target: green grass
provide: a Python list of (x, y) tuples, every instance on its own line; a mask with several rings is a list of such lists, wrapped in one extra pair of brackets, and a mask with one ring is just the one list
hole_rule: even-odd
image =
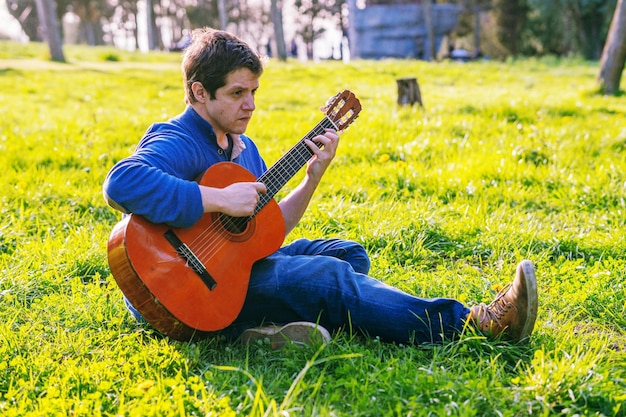
[[(288, 238), (334, 236), (361, 241), (372, 255), (372, 275), (421, 297), (455, 297), (469, 304), (489, 301), (511, 278), (518, 260), (530, 258), (538, 269), (540, 308), (535, 333), (526, 346), (490, 341), (469, 331), (460, 341), (431, 346), (398, 346), (342, 331), (327, 347), (273, 351), (264, 345), (244, 346), (214, 339), (182, 343), (168, 341), (130, 319), (107, 265), (105, 242), (119, 215), (104, 204), (100, 187), (110, 166), (130, 153), (148, 124), (175, 115), (184, 108), (178, 54), (129, 54), (109, 49), (66, 48), (69, 64), (48, 63), (44, 46), (0, 43), (0, 372), (0, 414), (8, 416), (112, 416), (271, 415), (378, 416), (441, 415), (626, 415), (626, 101), (596, 94), (597, 65), (576, 61), (538, 60), (460, 64), (395, 61), (308, 64), (269, 62), (257, 98), (257, 112), (248, 132), (258, 143), (271, 164), (322, 117), (317, 110), (335, 92), (348, 87), (362, 100), (363, 113), (341, 138), (341, 147), (305, 218)], [(425, 107), (397, 107), (395, 78), (417, 76)]]

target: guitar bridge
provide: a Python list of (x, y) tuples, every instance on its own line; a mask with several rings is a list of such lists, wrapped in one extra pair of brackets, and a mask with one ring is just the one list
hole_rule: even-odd
[(217, 283), (208, 272), (200, 260), (186, 244), (180, 240), (180, 238), (175, 234), (173, 230), (169, 229), (164, 234), (164, 236), (169, 243), (173, 246), (177, 253), (181, 255), (187, 262), (188, 266), (199, 276), (207, 287), (212, 290), (216, 287)]

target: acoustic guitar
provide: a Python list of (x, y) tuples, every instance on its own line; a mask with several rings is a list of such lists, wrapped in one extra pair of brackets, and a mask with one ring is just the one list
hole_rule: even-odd
[(115, 226), (108, 241), (108, 261), (113, 276), (124, 295), (154, 328), (172, 339), (186, 340), (225, 328), (235, 320), (242, 308), (246, 296), (251, 270), (254, 263), (278, 250), (284, 242), (285, 226), (281, 211), (273, 196), (315, 155), (303, 140), (308, 139), (321, 146), (314, 138), (329, 128), (342, 131), (357, 117), (361, 109), (360, 102), (351, 91), (346, 90), (329, 99), (324, 108), (325, 117), (308, 133), (258, 179), (241, 166), (230, 162), (224, 162), (213, 165), (204, 174), (198, 183), (209, 187), (224, 188), (236, 182), (262, 182), (268, 190), (265, 194), (259, 193), (260, 199), (251, 217), (234, 217), (219, 213), (205, 213), (201, 219), (190, 228), (176, 228), (163, 224), (155, 224), (138, 215), (128, 215)]

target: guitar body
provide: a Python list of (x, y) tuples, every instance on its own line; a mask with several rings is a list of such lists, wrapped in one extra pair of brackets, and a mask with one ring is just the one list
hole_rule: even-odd
[[(129, 215), (117, 225), (112, 232), (108, 244), (108, 254), (111, 271), (119, 287), (134, 307), (158, 330), (169, 337), (179, 340), (188, 340), (197, 332), (211, 332), (225, 328), (235, 320), (243, 305), (247, 291), (251, 269), (254, 263), (278, 250), (284, 241), (285, 226), (281, 211), (275, 200), (271, 199), (258, 213), (237, 230), (226, 227), (219, 213), (207, 213), (191, 228), (172, 228), (163, 224), (154, 224), (137, 215)], [(253, 182), (257, 179), (248, 171), (237, 164), (226, 162), (211, 166), (200, 181), (201, 185), (222, 188), (237, 182)], [(189, 264), (189, 260), (182, 256), (165, 235), (172, 232), (192, 251), (215, 284), (212, 289)]]

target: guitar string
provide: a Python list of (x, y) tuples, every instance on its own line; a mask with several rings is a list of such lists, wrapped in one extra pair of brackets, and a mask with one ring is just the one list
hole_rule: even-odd
[[(320, 135), (328, 128), (339, 130), (338, 124), (351, 122), (353, 118), (352, 114), (347, 121), (341, 118), (335, 122), (326, 117), (321, 121), (302, 139), (275, 163), (272, 167), (257, 180), (264, 183), (268, 189), (267, 194), (259, 194), (260, 199), (253, 215), (246, 217), (234, 217), (222, 214), (218, 215), (214, 222), (218, 221), (222, 223), (222, 227), (210, 228), (205, 229), (187, 246), (197, 248), (191, 251), (200, 259), (210, 260), (221, 248), (229, 242), (232, 234), (228, 229), (245, 231), (249, 222), (273, 197), (278, 190), (295, 175), (314, 154), (304, 141), (304, 139), (312, 140), (316, 136)], [(273, 183), (269, 180), (275, 180), (279, 178), (282, 185), (275, 190), (272, 189)], [(280, 169), (285, 163), (289, 169)], [(318, 142), (314, 143), (318, 146), (322, 145)]]

